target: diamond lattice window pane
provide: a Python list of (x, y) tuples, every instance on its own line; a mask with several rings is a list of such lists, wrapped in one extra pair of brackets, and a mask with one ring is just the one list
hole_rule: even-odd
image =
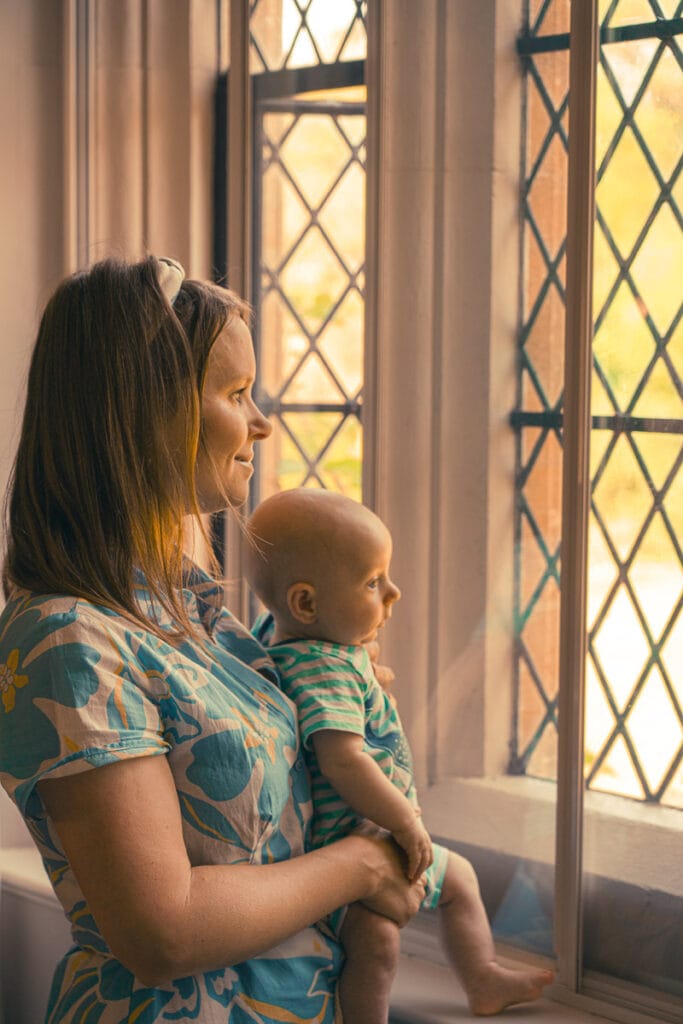
[[(674, 485), (679, 481), (679, 489), (683, 480), (678, 477), (678, 470), (681, 464), (681, 457), (683, 453), (683, 440), (679, 434), (647, 433), (642, 432), (633, 434), (632, 441), (640, 457), (647, 468), (647, 472), (654, 488), (659, 491), (663, 488), (668, 478), (672, 476)], [(665, 497), (669, 494), (668, 488)]]
[(653, 519), (639, 547), (629, 571), (629, 578), (641, 610), (656, 642), (661, 636), (670, 619), (683, 591), (683, 569), (679, 563), (677, 553), (660, 514), (656, 514)]
[(276, 486), (282, 489), (288, 489), (303, 486), (310, 474), (310, 465), (287, 431), (283, 428), (283, 424), (279, 418), (272, 418), (273, 432), (270, 442), (271, 446), (275, 447), (279, 456), (276, 468)]
[(262, 180), (263, 225), (262, 238), (262, 256), (265, 263), (271, 268), (275, 269), (279, 267), (295, 243), (299, 239), (310, 222), (310, 213), (279, 166), (273, 165), (264, 174)]
[(623, 737), (619, 735), (610, 748), (606, 758), (602, 762), (592, 781), (591, 788), (618, 795), (639, 799), (643, 799), (645, 795), (632, 758)]
[(533, 613), (534, 607), (534, 597), (540, 590), (549, 571), (549, 560), (528, 517), (523, 515), (521, 523), (521, 543), (525, 553), (525, 557), (520, 576), (520, 612), (523, 617)]
[(310, 333), (315, 334), (332, 312), (348, 285), (348, 277), (346, 271), (318, 228), (311, 228), (289, 260), (280, 278), (283, 290), (301, 317)]
[(350, 153), (348, 144), (336, 127), (332, 118), (325, 114), (308, 114), (301, 116), (288, 135), (280, 150), (280, 157), (296, 185), (300, 189), (305, 203), (312, 209), (317, 209), (348, 162)]
[(645, 519), (653, 505), (653, 497), (651, 489), (644, 477), (629, 442), (625, 436), (620, 436), (613, 446), (608, 460), (599, 480), (594, 486), (593, 499), (595, 507), (607, 529), (610, 539), (623, 563), (628, 559)]
[(618, 590), (594, 638), (593, 645), (603, 676), (609, 680), (610, 691), (619, 710), (623, 712), (627, 706), (635, 686), (644, 668), (650, 652), (649, 644), (626, 588), (622, 585)]
[(365, 241), (364, 232), (358, 230), (358, 225), (364, 224), (365, 217), (364, 206), (364, 171), (357, 163), (353, 163), (344, 174), (341, 180), (325, 203), (319, 215), (319, 222), (329, 237), (333, 238), (335, 244), (339, 251), (344, 253), (345, 264), (352, 273), (356, 272), (365, 261)]
[[(564, 331), (565, 323), (565, 310), (564, 303), (555, 285), (551, 285), (548, 289), (541, 307), (531, 326), (528, 339), (525, 344), (525, 350), (534, 370), (544, 398), (543, 407), (555, 407), (561, 396), (564, 383), (564, 350), (558, 353), (549, 342), (549, 338), (560, 337)], [(532, 407), (525, 402), (527, 408)]]
[(527, 773), (536, 778), (545, 779), (553, 781), (557, 779), (557, 749), (558, 745), (556, 724), (549, 720), (545, 725), (530, 754), (527, 766)]
[[(307, 13), (307, 23), (310, 31), (316, 42), (322, 61), (328, 64), (340, 59), (342, 51), (346, 51), (343, 59), (352, 59), (345, 44), (351, 31), (358, 26), (360, 30), (360, 39), (366, 39), (362, 21), (357, 21), (358, 7), (355, 0), (335, 0), (334, 4), (330, 4), (329, 0), (311, 0)], [(356, 59), (363, 59), (365, 55), (365, 47), (358, 47)]]
[[(602, 47), (601, 58), (605, 65), (607, 72), (615, 81), (616, 86), (626, 106), (631, 108), (643, 84), (659, 46), (658, 40), (650, 38), (633, 41), (622, 41), (617, 44)], [(652, 22), (652, 11), (646, 21)]]
[(567, 181), (567, 152), (558, 134), (554, 134), (552, 139), (545, 151), (531, 187), (528, 201), (538, 229), (551, 258), (555, 259), (566, 236), (566, 215), (564, 209), (557, 202), (557, 197), (566, 195)]
[(636, 111), (635, 119), (645, 143), (652, 155), (662, 176), (666, 181), (670, 178), (680, 160), (680, 140), (683, 134), (683, 77), (674, 53), (668, 48), (664, 48), (661, 52), (645, 93)]
[(261, 66), (267, 70), (274, 70), (282, 67), (286, 56), (294, 41), (297, 32), (301, 24), (301, 14), (294, 0), (252, 0), (250, 11), (250, 32), (252, 43), (251, 51), (252, 73), (259, 71)]
[(549, 579), (538, 597), (532, 614), (528, 619), (522, 633), (522, 639), (530, 657), (547, 699), (553, 699), (557, 693), (559, 661), (558, 637), (559, 633), (559, 589), (555, 580)]
[(551, 115), (552, 101), (548, 102), (537, 79), (532, 78), (529, 83), (528, 106), (528, 128), (525, 140), (527, 166), (531, 175), (531, 170), (537, 165), (548, 142), (552, 129), (552, 120)]
[(596, 189), (596, 201), (601, 215), (622, 257), (628, 257), (642, 231), (659, 193), (657, 182), (631, 130), (626, 128)]
[(361, 500), (362, 468), (362, 434), (359, 422), (354, 416), (349, 416), (344, 421), (334, 439), (319, 462), (320, 477), (325, 487), (342, 493), (356, 500)]
[(262, 345), (259, 360), (260, 387), (270, 396), (278, 396), (286, 386), (291, 376), (299, 365), (309, 347), (307, 338), (280, 293), (271, 290), (262, 300), (260, 316), (262, 336), (267, 340), (267, 344)]
[(616, 724), (616, 719), (594, 666), (593, 661), (589, 658), (586, 664), (585, 697), (584, 710), (584, 769), (587, 776), (593, 771), (598, 757), (613, 731)]
[(593, 311), (596, 319), (603, 315), (605, 305), (611, 293), (619, 272), (619, 265), (599, 223), (596, 223), (594, 233), (593, 272)]
[(654, 793), (659, 789), (683, 741), (683, 728), (664, 682), (659, 668), (655, 666), (649, 674), (627, 719), (627, 729), (638, 755), (638, 759), (650, 791)]
[(310, 412), (284, 413), (282, 419), (284, 424), (305, 455), (312, 463), (316, 463), (338, 429), (344, 417), (341, 413), (318, 413), (310, 410)]
[(343, 45), (339, 55), (340, 59), (344, 61), (351, 61), (365, 59), (367, 52), (367, 37), (364, 24), (357, 20), (355, 21)]
[(643, 317), (641, 305), (626, 284), (621, 284), (594, 338), (593, 351), (614, 402), (614, 410), (626, 411), (646, 370), (652, 359), (656, 344)]
[(311, 352), (305, 358), (282, 395), (284, 402), (333, 403), (343, 401), (345, 396), (342, 390), (334, 380), (329, 371), (323, 364), (317, 352)]
[(664, 203), (657, 214), (633, 262), (631, 269), (632, 278), (648, 313), (661, 335), (667, 332), (675, 316), (680, 310), (681, 299), (680, 282), (683, 275), (683, 236), (680, 225), (676, 220), (669, 205)]
[(608, 149), (611, 145), (620, 126), (623, 116), (623, 107), (619, 102), (602, 64), (598, 64), (596, 71), (596, 88), (597, 92), (595, 140), (596, 165), (598, 169), (602, 164)]
[(643, 388), (633, 411), (636, 416), (658, 418), (683, 419), (683, 391), (674, 371), (673, 377), (663, 358), (659, 356), (651, 372), (643, 384)]
[(534, 34), (546, 35), (569, 31), (570, 21), (570, 0), (530, 0), (529, 23), (533, 26)]
[(536, 523), (543, 536), (548, 549), (553, 552), (558, 548), (561, 537), (562, 453), (557, 437), (554, 433), (549, 433), (529, 473), (524, 490), (524, 495)]
[[(518, 741), (520, 750), (525, 752), (533, 749), (537, 740), (537, 735), (547, 714), (548, 706), (547, 699), (544, 699), (525, 658), (520, 662), (520, 705), (518, 723)], [(546, 777), (554, 777), (550, 772)]]
[(341, 384), (347, 396), (354, 397), (359, 393), (362, 383), (363, 357), (364, 348), (363, 329), (364, 303), (358, 292), (354, 290), (348, 294), (318, 339), (318, 348)]

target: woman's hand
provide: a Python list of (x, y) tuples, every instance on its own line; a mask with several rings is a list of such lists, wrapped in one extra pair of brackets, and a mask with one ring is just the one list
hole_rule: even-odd
[(405, 926), (419, 909), (425, 893), (425, 882), (423, 874), (411, 883), (406, 876), (404, 855), (393, 839), (370, 823), (359, 828), (350, 839), (363, 838), (370, 846), (367, 854), (375, 865), (375, 870), (367, 876), (374, 879), (370, 892), (359, 901), (375, 912), (392, 920), (401, 927)]
[(390, 667), (379, 663), (380, 647), (378, 641), (374, 640), (364, 645), (368, 652), (375, 676), (382, 689), (387, 693), (392, 704), (396, 705), (396, 700), (391, 692), (391, 688), (395, 679), (395, 674)]

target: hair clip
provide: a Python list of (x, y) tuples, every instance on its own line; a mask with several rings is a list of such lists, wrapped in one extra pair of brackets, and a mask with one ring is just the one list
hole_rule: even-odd
[(185, 272), (181, 264), (172, 258), (164, 257), (160, 257), (156, 260), (158, 265), (157, 272), (157, 276), (159, 285), (170, 305), (173, 305), (185, 277)]

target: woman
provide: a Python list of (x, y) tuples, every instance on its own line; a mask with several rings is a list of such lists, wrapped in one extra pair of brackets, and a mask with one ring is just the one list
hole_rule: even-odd
[(56, 971), (47, 1014), (49, 1024), (185, 1021), (213, 1022), (333, 1022), (335, 986), (341, 959), (339, 946), (318, 922), (337, 906), (358, 900), (403, 924), (419, 905), (423, 884), (408, 885), (393, 847), (372, 836), (354, 835), (316, 852), (303, 853), (311, 807), (308, 778), (299, 755), (295, 713), (263, 648), (222, 606), (220, 585), (182, 555), (184, 518), (246, 502), (255, 445), (271, 432), (253, 399), (254, 361), (245, 303), (224, 288), (184, 280), (178, 263), (150, 258), (133, 265), (106, 261), (68, 279), (56, 290), (43, 315), (29, 376), (26, 410), (10, 494), (5, 585), (8, 602), (0, 621), (0, 776), (23, 814), (71, 925), (75, 944)]

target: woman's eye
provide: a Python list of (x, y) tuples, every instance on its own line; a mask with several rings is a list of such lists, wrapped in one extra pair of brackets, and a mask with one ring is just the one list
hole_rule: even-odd
[(233, 394), (230, 396), (239, 404), (242, 400), (242, 399), (246, 392), (247, 388), (243, 388), (231, 393)]

